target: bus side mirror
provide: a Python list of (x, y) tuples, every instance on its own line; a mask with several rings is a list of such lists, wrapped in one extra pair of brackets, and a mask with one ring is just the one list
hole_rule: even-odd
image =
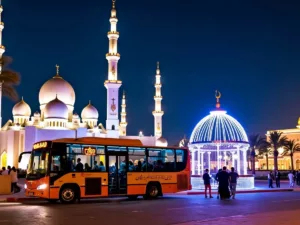
[(22, 158), (22, 154), (20, 154), (18, 160), (19, 164), (21, 162)]

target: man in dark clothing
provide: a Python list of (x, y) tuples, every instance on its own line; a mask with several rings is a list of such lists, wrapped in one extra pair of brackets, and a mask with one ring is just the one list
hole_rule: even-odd
[(233, 199), (235, 199), (236, 188), (237, 184), (237, 180), (239, 177), (238, 173), (236, 173), (234, 167), (232, 167), (231, 170), (230, 174), (229, 172), (230, 183), (230, 187), (232, 198)]
[(208, 169), (206, 169), (204, 174), (203, 177), (205, 188), (205, 198), (207, 198), (207, 189), (209, 189), (209, 192), (210, 198), (213, 198), (211, 192), (211, 186), (210, 182), (211, 178), (208, 172)]
[(230, 198), (229, 183), (229, 175), (226, 170), (227, 169), (226, 166), (224, 166), (222, 171), (218, 174), (219, 187), (220, 199), (228, 199)]
[(275, 171), (275, 175), (276, 187), (279, 188), (280, 188), (280, 181), (281, 175), (279, 171), (277, 170)]
[(77, 164), (75, 168), (75, 171), (78, 172), (82, 172), (83, 170), (83, 163), (82, 165), (81, 160), (79, 157), (77, 160)]

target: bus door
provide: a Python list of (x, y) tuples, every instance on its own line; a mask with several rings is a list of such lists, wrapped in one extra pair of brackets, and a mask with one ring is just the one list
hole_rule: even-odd
[(127, 170), (128, 166), (127, 164), (128, 160), (128, 156), (127, 152), (108, 152), (108, 156), (109, 170), (109, 195), (122, 194), (127, 194)]

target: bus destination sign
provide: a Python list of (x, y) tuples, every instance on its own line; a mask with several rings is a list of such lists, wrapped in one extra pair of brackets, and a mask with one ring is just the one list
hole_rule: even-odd
[(34, 144), (33, 147), (34, 150), (42, 148), (46, 148), (48, 144), (48, 142), (41, 142)]
[(84, 154), (88, 156), (92, 156), (96, 155), (96, 148), (92, 147), (84, 147), (83, 150)]

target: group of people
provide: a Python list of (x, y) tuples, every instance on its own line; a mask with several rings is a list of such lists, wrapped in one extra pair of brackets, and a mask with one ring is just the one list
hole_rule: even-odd
[(13, 165), (12, 169), (9, 165), (6, 170), (5, 166), (4, 168), (3, 166), (1, 172), (0, 170), (0, 175), (9, 175), (11, 178), (11, 192), (15, 193), (20, 192), (21, 189), (20, 188), (17, 184), (18, 180), (18, 177), (16, 168)]
[[(221, 200), (226, 199), (231, 199), (229, 198), (235, 199), (237, 181), (239, 177), (238, 173), (237, 173), (233, 167), (231, 168), (231, 172), (227, 172), (227, 168), (225, 165), (222, 170), (221, 168), (216, 175), (215, 179), (218, 183), (218, 191), (217, 198), (220, 198)], [(209, 193), (209, 198), (213, 198), (212, 194), (211, 193), (211, 181), (212, 177), (209, 173), (209, 169), (206, 169), (204, 174), (203, 175), (203, 179), (205, 187), (205, 198), (208, 198), (207, 191), (208, 189)]]
[[(278, 170), (274, 171), (270, 171), (268, 174), (268, 182), (269, 188), (273, 188), (273, 181), (275, 181), (277, 189), (278, 188), (280, 188), (281, 174)], [(293, 188), (295, 184), (299, 186), (300, 186), (300, 171), (290, 171), (287, 176), (289, 181), (289, 187), (292, 188)]]

